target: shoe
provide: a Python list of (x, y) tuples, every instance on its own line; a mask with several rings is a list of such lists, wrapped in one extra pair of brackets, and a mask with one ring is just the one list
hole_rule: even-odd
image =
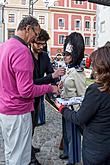
[(63, 150), (64, 149), (63, 138), (63, 136), (60, 142), (59, 149), (59, 150)]
[(41, 122), (43, 123), (37, 123), (36, 126), (41, 126), (45, 124), (45, 122)]
[(61, 146), (59, 146), (59, 150), (63, 150), (64, 148)]
[(32, 146), (33, 149), (35, 153), (36, 153), (40, 152), (40, 148), (36, 148)]
[(63, 160), (64, 159), (68, 159), (68, 156), (64, 154), (62, 154), (58, 157)]
[(31, 163), (30, 161), (29, 165), (41, 165), (38, 160), (34, 157), (35, 158), (31, 158)]

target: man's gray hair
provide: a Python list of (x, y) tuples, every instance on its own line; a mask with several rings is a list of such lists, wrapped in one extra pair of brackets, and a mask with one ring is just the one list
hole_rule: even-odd
[(38, 26), (39, 26), (38, 20), (32, 16), (29, 15), (29, 16), (23, 18), (20, 22), (18, 26), (17, 30), (22, 30), (25, 29), (29, 24), (31, 27)]

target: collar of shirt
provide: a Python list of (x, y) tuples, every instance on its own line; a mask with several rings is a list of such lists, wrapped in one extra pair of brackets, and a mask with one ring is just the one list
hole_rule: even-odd
[(18, 40), (23, 44), (28, 47), (28, 45), (23, 39), (16, 35), (12, 37)]

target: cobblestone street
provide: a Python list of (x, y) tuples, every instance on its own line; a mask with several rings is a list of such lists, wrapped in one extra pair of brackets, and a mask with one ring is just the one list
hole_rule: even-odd
[(4, 161), (4, 150), (3, 139), (1, 133), (1, 127), (0, 130), (0, 165), (4, 165), (5, 164)]
[(47, 104), (46, 105), (46, 124), (42, 126), (36, 127), (34, 136), (33, 141), (33, 145), (37, 147), (37, 146), (41, 148), (41, 152), (40, 153), (36, 155), (38, 160), (40, 161), (42, 165), (63, 165), (66, 163), (58, 158), (60, 153), (59, 149), (59, 145), (62, 134), (61, 118), (61, 114), (59, 113)]
[[(67, 161), (63, 161), (59, 159), (59, 155), (61, 151), (59, 149), (59, 144), (61, 139), (62, 133), (61, 118), (61, 114), (56, 111), (46, 103), (46, 124), (42, 126), (36, 127), (33, 139), (33, 145), (36, 147), (40, 147), (41, 151), (40, 153), (36, 154), (36, 156), (39, 161), (42, 165), (64, 165), (68, 162)], [(0, 132), (0, 165), (5, 165), (4, 160), (4, 155), (3, 153), (4, 149), (3, 144), (3, 140)], [(1, 133), (1, 129), (0, 131)]]

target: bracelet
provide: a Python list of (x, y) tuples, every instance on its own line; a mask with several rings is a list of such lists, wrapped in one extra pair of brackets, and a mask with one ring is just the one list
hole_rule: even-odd
[(59, 107), (59, 112), (62, 112), (62, 109), (66, 106), (62, 105)]

